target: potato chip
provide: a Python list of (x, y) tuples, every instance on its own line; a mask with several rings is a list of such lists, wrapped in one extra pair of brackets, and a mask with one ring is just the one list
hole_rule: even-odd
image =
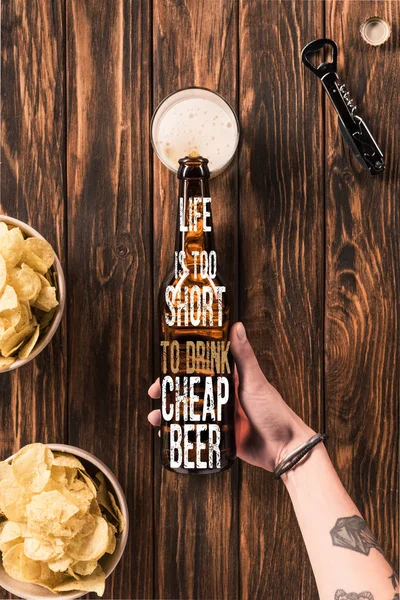
[(37, 341), (40, 333), (40, 327), (38, 324), (33, 334), (29, 339), (18, 352), (18, 356), (20, 359), (24, 359), (28, 357), (31, 353), (36, 344)]
[(38, 276), (32, 268), (23, 262), (21, 268), (14, 270), (9, 279), (10, 283), (16, 292), (19, 300), (25, 300), (32, 304), (35, 302), (39, 295), (41, 290), (41, 282)]
[[(41, 335), (45, 333), (53, 319), (58, 305), (57, 288), (51, 284), (56, 274), (49, 270), (54, 263), (55, 255), (49, 243), (41, 238), (31, 237), (24, 239), (24, 235), (18, 227), (9, 228), (5, 222), (0, 221), (0, 348), (2, 357), (10, 360), (0, 360), (0, 371), (7, 369), (17, 357), (21, 360), (26, 360), (32, 352)], [(21, 331), (25, 332), (19, 336), (13, 336)], [(28, 325), (32, 329), (25, 329)]]
[(97, 500), (101, 507), (105, 508), (114, 519), (117, 520), (117, 515), (114, 510), (109, 497), (108, 490), (106, 483), (105, 477), (101, 471), (96, 474), (96, 478), (99, 482), (99, 486), (97, 496)]
[(30, 267), (36, 272), (44, 276), (48, 269), (45, 263), (35, 254), (24, 245), (21, 261), (28, 265)]
[(3, 551), (2, 546), (7, 543), (23, 537), (26, 529), (26, 525), (21, 523), (17, 523), (10, 521), (4, 521), (0, 526), (0, 550)]
[(33, 560), (43, 561), (58, 560), (64, 555), (64, 545), (61, 540), (56, 539), (52, 540), (40, 539), (32, 537), (27, 537), (24, 541), (24, 555)]
[(84, 470), (80, 470), (79, 473), (80, 477), (81, 477), (92, 494), (92, 495), (95, 499), (97, 495), (97, 489), (91, 477), (87, 475), (87, 474)]
[(4, 311), (12, 310), (17, 308), (19, 303), (17, 295), (14, 288), (7, 284), (4, 289), (0, 297), (0, 315), (2, 315)]
[(76, 539), (72, 539), (67, 548), (68, 555), (77, 560), (98, 560), (106, 552), (108, 545), (108, 525), (106, 520), (102, 517), (95, 516), (95, 526), (91, 534), (82, 538), (80, 536)]
[(2, 255), (0, 253), (0, 294), (2, 293), (5, 287), (7, 280), (7, 270), (6, 263)]
[(55, 466), (60, 466), (74, 468), (84, 470), (82, 463), (74, 456), (70, 454), (66, 453), (54, 453), (53, 464)]
[(10, 476), (3, 479), (0, 488), (0, 509), (7, 519), (14, 522), (26, 522), (26, 505), (31, 501), (31, 494), (21, 486), (19, 484), (15, 479), (12, 472), (11, 472)]
[(0, 355), (0, 370), (3, 370), (7, 368), (12, 365), (15, 361), (16, 360), (15, 357), (6, 357), (8, 358), (2, 357)]
[(41, 492), (50, 478), (53, 455), (50, 449), (43, 444), (37, 443), (26, 446), (17, 453), (12, 462), (12, 468), (14, 476), (20, 485), (32, 492)]
[[(64, 556), (58, 560), (50, 561), (48, 563), (49, 568), (54, 572), (63, 572), (68, 570), (73, 562), (73, 558), (69, 557), (64, 554)], [(97, 567), (97, 561), (95, 564), (96, 564)]]
[[(44, 444), (32, 444), (20, 450), (15, 456), (11, 464), (0, 462), (0, 510), (8, 520), (0, 522), (0, 550), (3, 555), (3, 565), (6, 572), (12, 577), (21, 581), (33, 583), (59, 594), (69, 591), (95, 592), (100, 595), (104, 593), (105, 575), (98, 562), (106, 553), (114, 554), (117, 542), (117, 527), (102, 512), (98, 499), (99, 490), (79, 459), (67, 453), (52, 453)], [(114, 498), (108, 491), (106, 479), (101, 475), (97, 475), (111, 518), (117, 523), (119, 510)]]
[(101, 597), (104, 593), (105, 587), (105, 575), (101, 567), (98, 567), (92, 574), (78, 581), (72, 580), (55, 587), (53, 591), (57, 592), (74, 591), (79, 591), (94, 592)]
[(3, 257), (8, 268), (13, 267), (19, 263), (21, 259), (24, 245), (24, 239), (20, 229), (16, 227), (9, 230), (1, 237), (0, 246), (0, 253)]
[(97, 567), (97, 561), (78, 561), (73, 565), (72, 570), (73, 570), (75, 574), (85, 576), (90, 575), (94, 572)]
[(16, 308), (10, 310), (6, 310), (1, 313), (1, 317), (6, 331), (11, 327), (15, 327), (16, 331), (19, 326), (21, 321), (22, 312), (20, 303)]
[(108, 523), (108, 537), (109, 535), (108, 545), (106, 551), (106, 553), (111, 554), (113, 554), (115, 550), (116, 546), (116, 535), (115, 537), (116, 532), (116, 528), (110, 523)]
[(51, 285), (49, 281), (46, 277), (39, 273), (37, 273), (38, 276), (40, 280), (41, 284), (41, 288), (46, 287), (50, 287), (50, 285)]
[(0, 243), (3, 236), (7, 233), (8, 233), (8, 228), (7, 224), (3, 221), (0, 221)]
[(23, 574), (22, 565), (22, 559), (24, 555), (24, 544), (20, 543), (10, 548), (3, 556), (3, 565), (4, 569), (9, 576), (19, 581), (25, 582), (27, 581)]
[(8, 479), (13, 478), (12, 468), (10, 464), (6, 462), (0, 462), (0, 484), (4, 479)]
[(20, 330), (21, 331), (16, 331), (15, 327), (9, 328), (2, 336), (0, 340), (0, 347), (2, 356), (7, 357), (11, 355), (15, 350), (20, 347), (24, 340), (32, 335), (35, 329), (35, 325), (27, 325)]
[(34, 324), (30, 322), (32, 322), (34, 318), (32, 314), (30, 306), (28, 301), (21, 300), (19, 304), (20, 318), (17, 324), (15, 325), (16, 331), (20, 331), (23, 327), (29, 324)]
[(52, 480), (53, 481), (63, 486), (67, 487), (68, 483), (68, 479), (67, 479), (65, 467), (61, 466), (54, 465), (54, 461), (51, 468), (51, 474), (50, 476)]
[(24, 242), (24, 248), (27, 248), (37, 256), (45, 263), (46, 267), (46, 271), (52, 266), (54, 262), (55, 256), (52, 246), (45, 240), (40, 238), (27, 238)]
[(20, 538), (17, 538), (8, 542), (1, 544), (0, 549), (3, 554), (5, 554), (7, 551), (15, 546), (24, 542), (24, 540), (22, 537), (18, 537)]
[(119, 526), (119, 532), (123, 532), (125, 528), (125, 521), (121, 511), (119, 507), (116, 502), (115, 498), (111, 492), (108, 492), (110, 498), (111, 504), (116, 515), (116, 518), (118, 522)]
[(68, 501), (63, 494), (56, 490), (42, 492), (34, 496), (31, 501), (26, 507), (26, 512), (28, 520), (34, 523), (40, 531), (49, 535), (54, 535), (59, 526), (65, 523), (80, 510), (75, 504)]
[(51, 286), (41, 288), (40, 292), (37, 298), (33, 303), (35, 307), (46, 312), (50, 311), (53, 308), (59, 304), (56, 295), (56, 288)]

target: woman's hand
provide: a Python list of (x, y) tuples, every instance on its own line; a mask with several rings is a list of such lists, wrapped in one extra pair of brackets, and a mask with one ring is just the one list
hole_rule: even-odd
[[(267, 380), (261, 370), (252, 348), (246, 336), (245, 328), (242, 323), (237, 323), (232, 327), (230, 336), (231, 350), (236, 363), (235, 379), (236, 383), (236, 434), (237, 456), (250, 464), (261, 467), (269, 471), (273, 471), (279, 462), (292, 450), (312, 436), (315, 432), (306, 425), (289, 407), (284, 401), (278, 392)], [(160, 426), (161, 422), (160, 410), (153, 410), (148, 417), (150, 423), (155, 426)], [(159, 378), (149, 389), (148, 393), (154, 399), (159, 398), (161, 393)]]

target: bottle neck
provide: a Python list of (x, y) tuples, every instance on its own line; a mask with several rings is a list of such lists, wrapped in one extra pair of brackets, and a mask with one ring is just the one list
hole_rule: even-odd
[(178, 214), (177, 225), (176, 245), (175, 248), (177, 252), (184, 252), (187, 258), (193, 257), (193, 252), (209, 251), (214, 249), (214, 244), (211, 208), (211, 200), (209, 190), (208, 178), (187, 178), (179, 180)]

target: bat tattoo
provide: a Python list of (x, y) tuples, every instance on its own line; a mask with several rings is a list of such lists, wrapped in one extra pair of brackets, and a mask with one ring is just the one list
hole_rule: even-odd
[(373, 548), (383, 554), (382, 550), (378, 543), (373, 536), (366, 523), (360, 516), (356, 515), (350, 517), (346, 517), (337, 519), (336, 523), (330, 532), (333, 545), (349, 549), (361, 553), (365, 555), (369, 555), (370, 549)]
[(334, 600), (374, 600), (374, 599), (373, 595), (369, 592), (368, 591), (364, 591), (358, 594), (353, 592), (347, 593), (344, 590), (340, 589), (335, 592)]

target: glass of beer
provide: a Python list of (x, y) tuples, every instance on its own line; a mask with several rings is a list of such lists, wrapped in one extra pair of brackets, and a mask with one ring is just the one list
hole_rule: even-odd
[(177, 172), (180, 158), (187, 156), (196, 155), (207, 157), (211, 177), (215, 177), (225, 169), (232, 159), (238, 146), (239, 136), (239, 125), (237, 117), (231, 106), (217, 93), (203, 87), (190, 87), (178, 91), (166, 97), (159, 105), (154, 113), (151, 124), (151, 139), (154, 150), (163, 164), (172, 171)]

